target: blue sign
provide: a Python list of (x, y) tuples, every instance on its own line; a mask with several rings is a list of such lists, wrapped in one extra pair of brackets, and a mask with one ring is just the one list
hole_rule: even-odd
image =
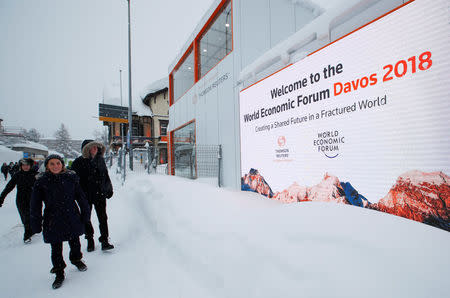
[(25, 152), (23, 152), (23, 158), (28, 158), (29, 157), (29, 153)]

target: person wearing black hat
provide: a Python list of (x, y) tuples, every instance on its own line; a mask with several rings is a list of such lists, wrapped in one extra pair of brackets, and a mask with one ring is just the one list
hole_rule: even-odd
[[(63, 256), (63, 242), (68, 241), (70, 249), (69, 258), (72, 264), (76, 266), (79, 271), (84, 271), (88, 268), (82, 260), (81, 246), (79, 236), (85, 233), (85, 225), (89, 220), (91, 211), (88, 203), (79, 183), (79, 178), (75, 172), (65, 169), (64, 165), (64, 161), (59, 155), (53, 154), (46, 158), (44, 164), (46, 169), (44, 173), (39, 174), (33, 189), (30, 208), (31, 212), (30, 220), (33, 232), (38, 233), (43, 232), (44, 243), (51, 243), (51, 258), (53, 266), (50, 272), (56, 274), (55, 280), (52, 286), (55, 289), (60, 287), (65, 278), (64, 273), (65, 264)], [(42, 207), (45, 203), (44, 215), (42, 215)]]
[(14, 174), (0, 195), (0, 207), (2, 206), (5, 199), (8, 194), (17, 186), (16, 203), (17, 208), (22, 222), (24, 227), (24, 233), (23, 240), (25, 243), (29, 243), (33, 234), (30, 227), (30, 200), (33, 186), (35, 182), (37, 172), (31, 169), (31, 168), (34, 163), (33, 159), (29, 158), (19, 160), (20, 167), (18, 172)]
[[(86, 195), (92, 210), (94, 205), (99, 223), (100, 235), (99, 240), (102, 250), (109, 250), (115, 247), (109, 243), (109, 234), (106, 209), (106, 199), (112, 198), (113, 192), (113, 188), (103, 156), (106, 149), (104, 145), (98, 142), (91, 140), (84, 140), (82, 144), (82, 155), (73, 161), (71, 169), (75, 171), (80, 178), (80, 184)], [(87, 251), (90, 252), (95, 249), (94, 236), (94, 231), (91, 221), (86, 226)]]

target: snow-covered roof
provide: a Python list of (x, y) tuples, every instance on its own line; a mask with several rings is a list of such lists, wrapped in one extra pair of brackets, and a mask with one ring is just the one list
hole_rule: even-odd
[(135, 98), (134, 98), (132, 103), (132, 107), (133, 113), (135, 113), (139, 116), (148, 116), (153, 117), (154, 115), (150, 107), (144, 104), (141, 99)]
[[(123, 98), (121, 103), (120, 95), (120, 91), (114, 92), (114, 85), (110, 88), (104, 88), (103, 103), (106, 104), (119, 106), (128, 107), (128, 96)], [(140, 98), (134, 97), (132, 101), (132, 107), (133, 113), (139, 116), (148, 116), (153, 117), (153, 113), (149, 106), (145, 105)]]
[(22, 147), (26, 148), (35, 149), (39, 150), (48, 151), (48, 147), (45, 146), (41, 144), (29, 141), (21, 143), (16, 143), (11, 145), (12, 148), (17, 147)]
[(9, 164), (10, 161), (15, 162), (22, 158), (23, 157), (23, 153), (22, 152), (14, 151), (4, 146), (0, 145), (0, 164), (4, 164), (2, 163), (5, 162)]
[(305, 52), (296, 54), (296, 57), (291, 57), (291, 54), (314, 40), (325, 40), (329, 41), (331, 30), (338, 25), (350, 15), (358, 12), (366, 7), (368, 1), (364, 0), (353, 0), (331, 1), (326, 2), (317, 0), (292, 0), (293, 2), (309, 7), (318, 6), (312, 11), (319, 12), (323, 7), (325, 11), (301, 29), (260, 56), (252, 63), (243, 68), (237, 81), (242, 82), (253, 77), (257, 74), (273, 64), (277, 61), (282, 61), (286, 66), (289, 62), (293, 63), (307, 56), (310, 53)]
[(140, 94), (141, 99), (144, 99), (148, 94), (155, 93), (169, 87), (169, 77), (167, 76), (164, 77), (150, 84), (143, 89)]

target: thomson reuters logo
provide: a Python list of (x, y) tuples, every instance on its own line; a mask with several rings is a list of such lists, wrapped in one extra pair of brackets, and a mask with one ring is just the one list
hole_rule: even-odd
[(285, 136), (280, 136), (277, 141), (277, 142), (279, 146), (280, 147), (284, 147), (286, 143), (286, 139)]

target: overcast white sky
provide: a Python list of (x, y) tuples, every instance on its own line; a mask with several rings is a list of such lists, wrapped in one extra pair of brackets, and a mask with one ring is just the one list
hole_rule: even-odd
[[(103, 128), (98, 118), (98, 103), (102, 101), (102, 95), (105, 88), (119, 85), (119, 69), (123, 69), (123, 96), (127, 100), (128, 62), (128, 47), (127, 0), (0, 0), (0, 115), (5, 126), (20, 126), (27, 129), (35, 128), (47, 137), (51, 137), (61, 123), (66, 124), (73, 139), (91, 138), (94, 130)], [(195, 27), (214, 0), (175, 0), (171, 1), (157, 0), (131, 0), (133, 97), (138, 97), (144, 87), (168, 74), (168, 67), (180, 50)]]

